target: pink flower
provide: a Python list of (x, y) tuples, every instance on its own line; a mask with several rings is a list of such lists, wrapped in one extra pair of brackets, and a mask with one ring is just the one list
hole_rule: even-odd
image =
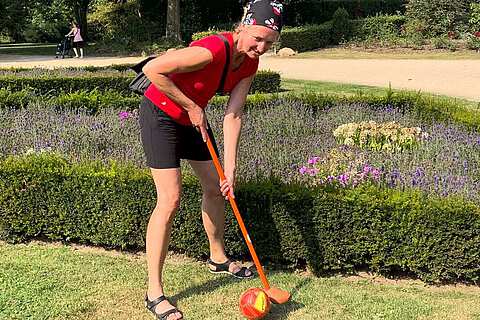
[(367, 174), (372, 171), (372, 167), (367, 164), (368, 165), (365, 165), (363, 169), (363, 173)]
[(308, 168), (304, 166), (300, 168), (299, 171), (303, 176), (308, 170)]
[(478, 38), (480, 38), (480, 31), (478, 31), (474, 33), (474, 36)]
[(348, 173), (347, 175), (346, 173), (341, 175), (338, 178), (339, 181), (344, 185), (346, 185), (349, 179)]
[(319, 162), (320, 160), (320, 158), (316, 156), (308, 160), (308, 163), (311, 164), (315, 164)]
[(127, 119), (131, 116), (131, 113), (127, 111), (120, 111), (118, 115), (121, 121), (123, 121)]
[(380, 176), (381, 172), (380, 170), (375, 168), (375, 170), (374, 168), (371, 172), (373, 176), (374, 180), (378, 180)]

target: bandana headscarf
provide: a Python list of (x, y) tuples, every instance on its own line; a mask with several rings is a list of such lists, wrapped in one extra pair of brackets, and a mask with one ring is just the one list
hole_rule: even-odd
[(242, 23), (245, 25), (259, 25), (264, 26), (276, 31), (280, 32), (282, 27), (282, 19), (283, 5), (277, 0), (252, 0), (248, 2), (246, 15)]

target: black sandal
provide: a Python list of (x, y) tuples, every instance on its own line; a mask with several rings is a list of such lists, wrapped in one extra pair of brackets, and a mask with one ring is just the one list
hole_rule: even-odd
[[(216, 263), (214, 262), (210, 259), (208, 259), (207, 262), (209, 265), (214, 267), (216, 269), (213, 269), (209, 267), (209, 271), (214, 274), (223, 273), (229, 274), (239, 279), (248, 279), (253, 277), (254, 276), (253, 272), (246, 267), (240, 267), (242, 268), (238, 271), (234, 273), (230, 271), (229, 270), (229, 266), (234, 262), (229, 259), (227, 259), (227, 261), (223, 263)], [(250, 275), (246, 274), (247, 270), (250, 271)]]
[(175, 307), (163, 313), (157, 313), (155, 309), (157, 305), (163, 301), (164, 301), (168, 299), (163, 295), (152, 301), (148, 300), (148, 296), (146, 293), (145, 298), (145, 306), (149, 311), (153, 313), (153, 314), (157, 320), (167, 320), (169, 315), (176, 313), (180, 313), (182, 317), (182, 318), (179, 319), (183, 319), (183, 313), (180, 311)]

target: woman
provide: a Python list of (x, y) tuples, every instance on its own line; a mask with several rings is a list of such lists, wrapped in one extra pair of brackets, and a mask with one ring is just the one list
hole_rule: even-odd
[(169, 52), (148, 62), (142, 70), (152, 83), (146, 91), (140, 107), (140, 120), (142, 143), (157, 191), (157, 202), (149, 221), (146, 238), (146, 247), (149, 283), (145, 300), (147, 308), (160, 320), (183, 319), (183, 314), (164, 297), (162, 272), (171, 232), (172, 221), (179, 206), (181, 189), (180, 159), (187, 159), (201, 182), (202, 190), (202, 217), (210, 246), (209, 270), (214, 273), (228, 273), (238, 278), (248, 278), (252, 276), (251, 271), (233, 262), (226, 256), (224, 244), (225, 210), (225, 199), (234, 195), (235, 175), (238, 142), (240, 133), (242, 110), (250, 87), (258, 67), (258, 57), (267, 51), (278, 38), (281, 28), (281, 17), (282, 5), (275, 0), (257, 0), (249, 2), (244, 20), (234, 32), (222, 34), (230, 43), (230, 64), (223, 91), (230, 94), (223, 123), (224, 139), (224, 168), (226, 180), (220, 182), (205, 143), (208, 135), (212, 135), (203, 109), (214, 95), (221, 78), (226, 58), (225, 45), (218, 36), (210, 36), (194, 42), (187, 48)]
[[(84, 45), (84, 41), (81, 35), (81, 30), (78, 23), (74, 22), (72, 22), (72, 26), (71, 31), (65, 36), (73, 36), (73, 49), (75, 54), (75, 58), (83, 58), (84, 56), (84, 51), (83, 49)], [(80, 51), (80, 57), (78, 54), (78, 48)]]

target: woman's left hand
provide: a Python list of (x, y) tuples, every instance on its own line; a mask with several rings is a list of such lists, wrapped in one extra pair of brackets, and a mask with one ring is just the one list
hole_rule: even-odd
[(232, 198), (235, 198), (234, 194), (234, 190), (235, 180), (234, 174), (226, 174), (226, 180), (220, 181), (220, 190), (222, 194), (223, 198), (224, 196), (226, 201), (228, 198), (231, 194)]

